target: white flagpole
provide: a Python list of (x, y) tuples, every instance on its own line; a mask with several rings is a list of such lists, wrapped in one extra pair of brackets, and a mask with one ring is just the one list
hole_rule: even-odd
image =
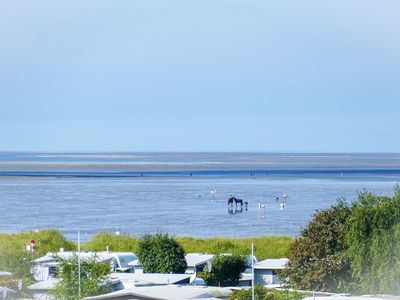
[(80, 262), (80, 232), (78, 229), (78, 291), (79, 299), (81, 299), (81, 279)]
[(251, 257), (252, 261), (252, 300), (254, 300), (254, 244), (252, 241), (251, 247), (252, 259)]

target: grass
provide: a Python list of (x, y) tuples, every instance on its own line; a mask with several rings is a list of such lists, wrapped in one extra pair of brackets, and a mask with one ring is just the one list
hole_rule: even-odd
[[(177, 242), (182, 246), (186, 253), (197, 252), (216, 254), (226, 253), (243, 254), (251, 254), (251, 242), (254, 242), (254, 248), (256, 257), (260, 260), (267, 258), (278, 258), (287, 257), (293, 238), (288, 236), (279, 236), (269, 235), (263, 236), (240, 238), (220, 238), (222, 237), (208, 238), (176, 237)], [(38, 257), (45, 254), (50, 251), (56, 252), (63, 247), (65, 251), (72, 250), (76, 250), (76, 243), (69, 241), (57, 230), (50, 229), (37, 232), (23, 232), (16, 234), (0, 234), (0, 256), (5, 253), (26, 253), (25, 247), (30, 244), (31, 239), (36, 240), (35, 256)], [(105, 251), (107, 246), (109, 246), (110, 251), (116, 251), (137, 252), (139, 238), (129, 235), (116, 235), (106, 232), (102, 232), (92, 237), (90, 241), (82, 244), (82, 250), (87, 251)]]
[[(13, 277), (3, 276), (0, 279), (0, 285), (2, 284), (14, 288), (18, 278), (23, 280), (24, 286), (29, 285), (32, 281), (30, 271), (32, 265), (31, 260), (44, 255), (50, 251), (58, 251), (62, 246), (66, 251), (75, 249), (75, 244), (67, 240), (59, 231), (50, 229), (38, 232), (30, 231), (13, 234), (8, 234), (0, 233), (0, 271), (7, 271), (12, 273)], [(31, 252), (26, 250), (26, 246), (30, 245), (31, 239), (36, 241), (35, 255), (33, 257)]]
[(293, 238), (288, 236), (275, 236), (272, 235), (268, 236), (263, 236), (243, 238), (214, 238), (204, 239), (185, 237), (176, 238), (178, 242), (184, 249), (186, 253), (191, 252), (201, 252), (214, 254), (229, 253), (245, 255), (251, 254), (251, 243), (254, 242), (254, 253), (258, 260), (269, 258), (280, 258), (287, 257), (291, 243), (293, 242)]
[(86, 251), (105, 251), (108, 245), (110, 251), (119, 252), (137, 252), (138, 246), (138, 242), (139, 240), (135, 237), (128, 235), (116, 235), (106, 232), (102, 232), (92, 237), (93, 238), (89, 242), (82, 244), (82, 249)]
[[(26, 278), (29, 274), (31, 255), (25, 248), (33, 238), (36, 242), (35, 258), (45, 255), (49, 251), (56, 252), (63, 247), (65, 251), (76, 250), (76, 243), (69, 241), (57, 230), (50, 229), (37, 232), (32, 231), (15, 234), (4, 234), (0, 233), (0, 271), (9, 271), (18, 276)], [(237, 238), (210, 238), (206, 239), (187, 237), (176, 237), (177, 242), (181, 245), (186, 253), (193, 252), (198, 252), (214, 254), (229, 253), (247, 255), (251, 253), (251, 242), (254, 242), (255, 255), (260, 260), (267, 258), (278, 258), (287, 257), (293, 238), (286, 236), (257, 236), (259, 237)], [(102, 232), (92, 237), (89, 242), (82, 244), (82, 250), (87, 251), (105, 251), (107, 245), (111, 251), (132, 252), (137, 253), (139, 240), (137, 237), (126, 235), (116, 235), (106, 232)]]
[[(206, 239), (187, 237), (176, 237), (177, 242), (182, 246), (186, 253), (195, 252), (209, 253), (213, 254), (230, 253), (245, 255), (251, 254), (251, 242), (254, 241), (254, 248), (256, 257), (260, 260), (267, 258), (280, 258), (287, 257), (291, 243), (293, 242), (293, 238), (288, 236), (257, 236), (259, 237), (237, 238), (210, 238)], [(119, 236), (104, 232), (96, 235), (88, 242), (81, 247), (88, 251), (103, 251), (109, 246), (110, 251), (126, 251), (137, 252), (138, 246), (138, 238), (128, 235), (119, 235)]]

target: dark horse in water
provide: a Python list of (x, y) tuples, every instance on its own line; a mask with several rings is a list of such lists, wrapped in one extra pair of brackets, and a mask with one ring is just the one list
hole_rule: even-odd
[[(241, 205), (239, 206), (243, 206), (243, 200), (232, 196), (233, 197), (228, 198), (228, 205), (234, 204), (232, 203), (235, 202), (236, 206), (239, 204)], [(246, 200), (245, 203), (247, 202)]]

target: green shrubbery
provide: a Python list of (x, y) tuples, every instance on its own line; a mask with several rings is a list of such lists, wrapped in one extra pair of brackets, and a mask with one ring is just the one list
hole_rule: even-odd
[[(309, 293), (305, 293), (294, 291), (284, 290), (268, 289), (260, 285), (255, 285), (254, 298), (256, 300), (299, 300), (304, 298), (310, 295)], [(252, 300), (252, 289), (243, 289), (241, 290), (236, 290), (232, 292), (228, 299), (231, 300)]]
[(400, 188), (397, 186), (393, 197), (379, 196), (366, 192), (360, 194), (358, 201), (352, 206), (352, 213), (348, 223), (348, 230), (346, 236), (346, 240), (348, 247), (348, 254), (352, 262), (352, 268), (354, 277), (357, 282), (357, 292), (367, 293), (400, 294)]
[(400, 189), (396, 186), (393, 197), (381, 196), (368, 192), (361, 193), (356, 201), (350, 205), (340, 202), (329, 209), (317, 212), (312, 220), (291, 247), (289, 268), (282, 274), (294, 287), (315, 290), (340, 292), (394, 294), (400, 294)]
[[(51, 293), (56, 299), (65, 300), (78, 300), (85, 297), (103, 294), (109, 292), (106, 279), (106, 275), (110, 273), (110, 264), (107, 262), (99, 262), (94, 258), (81, 260), (79, 268), (78, 265), (78, 256), (76, 255), (67, 260), (58, 259), (59, 263), (58, 273), (61, 280), (53, 289)], [(79, 279), (79, 273), (80, 275), (80, 282)]]
[(158, 233), (154, 235), (147, 234), (139, 240), (139, 247), (137, 253), (139, 259), (144, 268), (144, 272), (155, 273), (184, 273), (187, 266), (185, 259), (185, 253), (181, 246), (171, 237), (168, 234)]
[(0, 234), (0, 270), (11, 272), (15, 277), (29, 279), (32, 256), (31, 252), (26, 251), (26, 246), (29, 245), (32, 239), (36, 241), (35, 253), (34, 258), (44, 255), (50, 251), (59, 251), (60, 247), (66, 250), (71, 250), (75, 249), (75, 244), (65, 239), (65, 238), (59, 231), (50, 229), (37, 232), (32, 231), (15, 234)]
[[(30, 231), (16, 234), (0, 234), (0, 271), (6, 271), (12, 273), (12, 276), (0, 276), (0, 285), (10, 287), (8, 288), (17, 289), (19, 280), (22, 280), (23, 286), (25, 286), (32, 283), (30, 271), (32, 264), (32, 259), (45, 255), (49, 251), (59, 251), (60, 247), (66, 250), (71, 250), (75, 249), (75, 244), (69, 241), (57, 230), (44, 230), (37, 232)], [(26, 246), (29, 245), (32, 239), (36, 241), (35, 253), (33, 257), (31, 252), (26, 250)], [(24, 289), (17, 295), (22, 297), (25, 293)]]
[(203, 272), (198, 275), (199, 277), (203, 278), (207, 285), (224, 287), (227, 286), (237, 286), (242, 273), (246, 270), (247, 260), (246, 256), (236, 255), (219, 255), (213, 260), (212, 265), (212, 270)]
[(303, 229), (300, 237), (292, 244), (289, 259), (289, 264), (287, 269), (282, 271), (280, 275), (284, 278), (289, 278), (289, 283), (297, 288), (307, 290), (314, 290), (336, 292), (344, 292), (350, 289), (349, 283), (352, 278), (350, 263), (347, 253), (347, 246), (345, 242), (346, 223), (350, 216), (352, 210), (344, 201), (340, 201), (328, 209), (318, 211), (314, 216), (313, 220)]

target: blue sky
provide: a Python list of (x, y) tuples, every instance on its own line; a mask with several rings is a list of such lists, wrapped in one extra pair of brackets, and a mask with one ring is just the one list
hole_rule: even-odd
[(333, 1), (222, 1), (217, 0), (185, 1), (1, 1), (0, 9), (0, 151), (188, 151), (399, 152), (400, 72), (400, 1), (337, 0)]

